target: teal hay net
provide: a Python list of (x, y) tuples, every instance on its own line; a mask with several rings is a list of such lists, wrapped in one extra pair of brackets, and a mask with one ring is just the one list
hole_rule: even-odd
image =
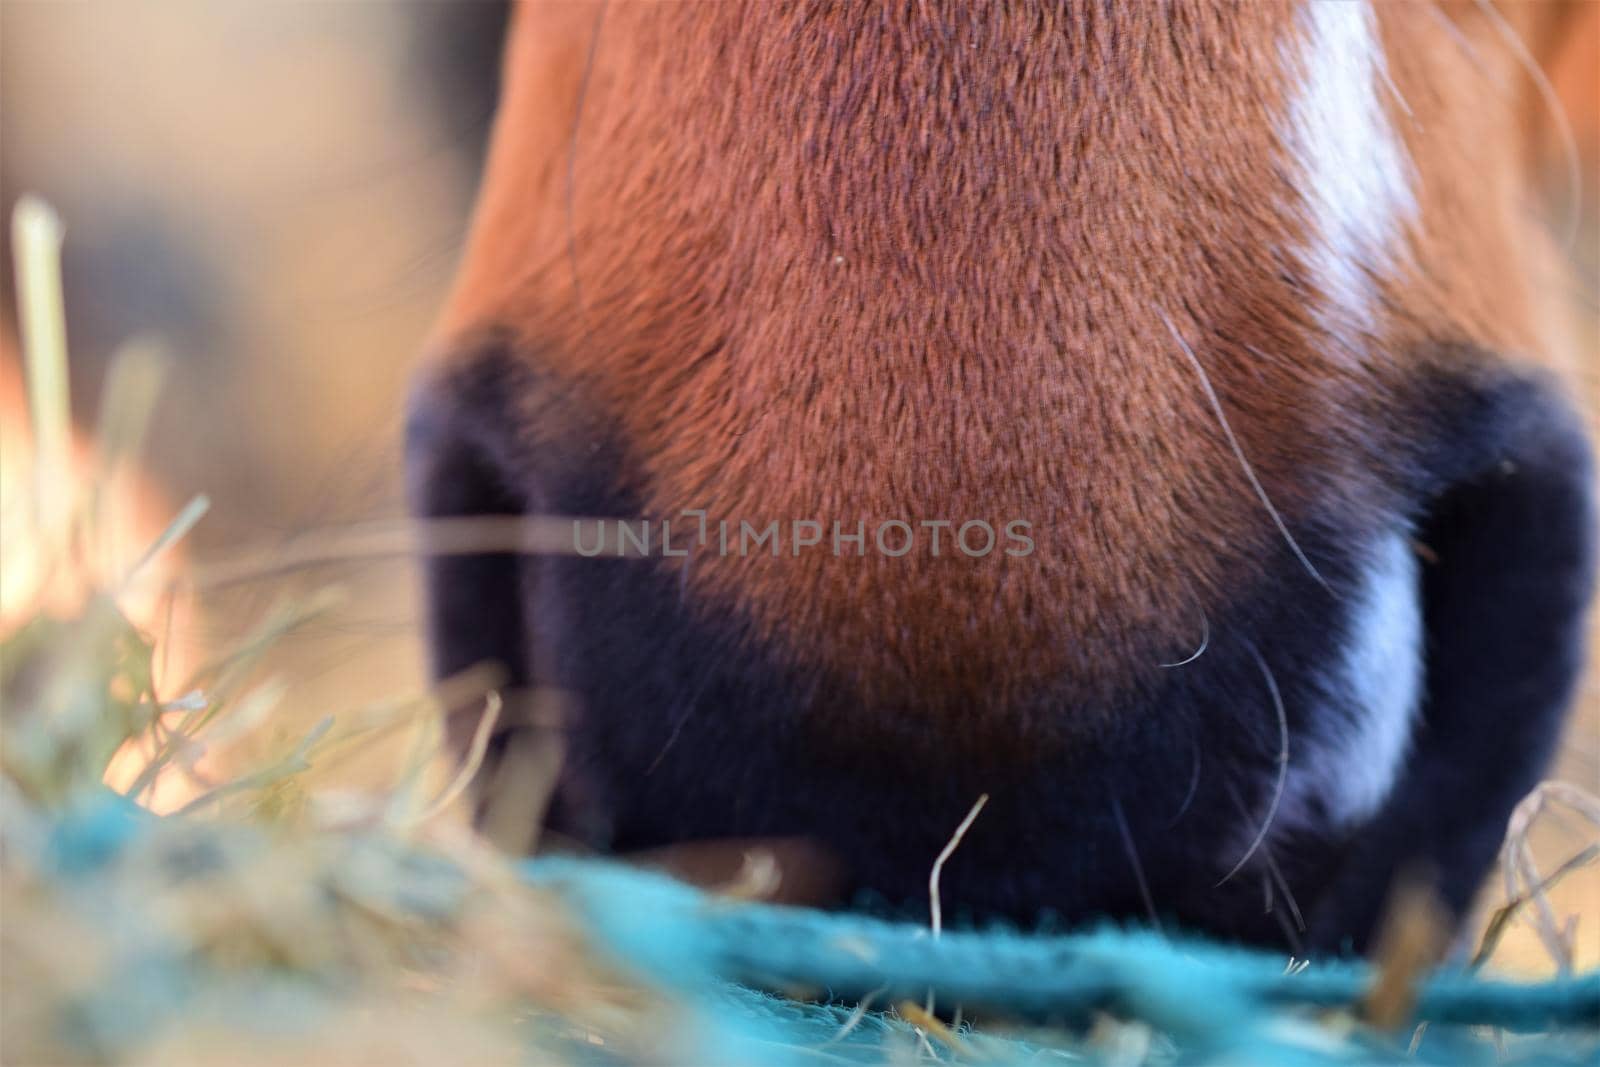
[[(1359, 1022), (1359, 1006), (1375, 980), (1368, 965), (1341, 961), (1294, 965), (1282, 957), (1144, 930), (1106, 927), (1055, 937), (1000, 930), (946, 930), (937, 938), (923, 925), (740, 901), (704, 893), (659, 875), (609, 863), (563, 859), (480, 863), (390, 831), (291, 831), (258, 822), (187, 816), (158, 817), (97, 786), (51, 806), (28, 800), (7, 784), (1, 840), (6, 888), (6, 1026), (28, 1036), (0, 1040), (7, 1062), (30, 1062), (29, 1053), (82, 1062), (113, 1062), (200, 1018), (247, 1049), (265, 1033), (313, 1032), (363, 993), (362, 954), (343, 945), (356, 927), (390, 931), (379, 966), (415, 978), (397, 1011), (418, 1011), (466, 972), (442, 931), (488, 922), (491, 955), (496, 922), (519, 909), (537, 907), (566, 933), (509, 953), (545, 993), (469, 1007), (515, 1037), (522, 1063), (871, 1064), (934, 1062), (1002, 1064), (1600, 1064), (1600, 971), (1530, 984), (1497, 980), (1464, 970), (1441, 970), (1416, 982), (1410, 1019), (1385, 1030)], [(229, 894), (284, 908), (274, 920), (228, 919)], [(72, 933), (34, 946), (19, 924), (45, 919)], [(609, 992), (606, 1012), (584, 1000), (595, 987)], [(598, 985), (576, 973), (573, 962), (606, 976)], [(72, 968), (71, 952), (95, 956), (92, 967)], [(240, 938), (238, 924), (266, 927)]]

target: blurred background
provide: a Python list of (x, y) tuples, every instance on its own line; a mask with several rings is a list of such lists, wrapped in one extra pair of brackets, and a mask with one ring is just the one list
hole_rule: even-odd
[[(74, 409), (79, 426), (93, 426), (109, 359), (129, 338), (156, 336), (176, 360), (149, 442), (145, 491), (150, 512), (164, 516), (203, 491), (214, 504), (187, 544), (190, 559), (222, 558), (244, 547), (270, 547), (319, 529), (401, 514), (400, 418), (407, 375), (454, 269), (492, 112), (504, 5), (484, 2), (254, 2), (250, 0), (72, 0), (0, 0), (0, 204), (8, 214), (19, 194), (37, 191), (56, 207), (67, 227), (64, 257)], [(286, 640), (269, 668), (286, 683), (282, 730), (299, 729), (323, 715), (418, 692), (425, 686), (413, 576), (405, 561), (388, 560), (242, 583), (207, 596), (174, 638), (191, 657), (226, 643), (270, 604), (334, 580), (346, 590), (345, 606)], [(1596, 102), (1600, 97), (1600, 19), (1589, 19), (1550, 72), (1572, 111), (1587, 183), (1570, 312), (1588, 358), (1584, 382), (1591, 401), (1600, 396), (1600, 333)], [(1587, 685), (1558, 773), (1593, 790), (1600, 785), (1600, 680)], [(1582, 955), (1600, 959), (1600, 878), (1592, 870), (1561, 888), (1557, 905), (1582, 915)], [(1565, 156), (1540, 115), (1530, 132), (1548, 161), (1553, 217), (1559, 214)], [(1565, 857), (1582, 828), (1552, 824), (1537, 840), (1547, 866)], [(10, 256), (4, 258), (0, 333), (14, 333)]]
[[(210, 559), (352, 521), (401, 514), (400, 425), (406, 378), (455, 265), (493, 108), (504, 5), (489, 3), (261, 2), (224, 0), (38, 2), (0, 0), (0, 201), (7, 215), (22, 192), (40, 193), (67, 225), (63, 256), (74, 413), (81, 427), (93, 426), (109, 359), (129, 339), (155, 337), (175, 361), (150, 434), (146, 474), (169, 514), (201, 491), (214, 503), (186, 544), (190, 559)], [(272, 668), (292, 684), (285, 703), (308, 717), (418, 690), (424, 685), (410, 571), (393, 560), (242, 585), (204, 598), (194, 621), (175, 636), (193, 658), (298, 589), (336, 579), (348, 593), (345, 608), (290, 637)], [(3, 269), (7, 305), (13, 291), (9, 253)]]

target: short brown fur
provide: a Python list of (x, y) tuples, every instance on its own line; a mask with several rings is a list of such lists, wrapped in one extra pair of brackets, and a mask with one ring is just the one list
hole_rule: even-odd
[(1474, 6), (1383, 5), (1379, 15), (1396, 93), (1375, 86), (1410, 161), (1421, 219), (1398, 239), (1400, 272), (1380, 278), (1375, 320), (1358, 324), (1320, 292), (1301, 254), (1309, 239), (1302, 176), (1279, 132), (1302, 73), (1290, 59), (1305, 31), (1298, 3), (1276, 0), (1224, 8), (1212, 4), (942, 5), (930, 3), (525, 5), (516, 17), (493, 156), (464, 270), (440, 330), (439, 351), (487, 326), (516, 330), (543, 371), (573, 384), (617, 425), (652, 515), (704, 507), (714, 519), (842, 522), (927, 519), (1030, 520), (1038, 548), (1029, 558), (799, 556), (696, 559), (690, 578), (701, 611), (745, 616), (795, 663), (845, 680), (866, 703), (949, 716), (1026, 702), (1038, 680), (1067, 681), (1086, 712), (1191, 652), (1205, 627), (1204, 609), (1251, 585), (1260, 551), (1280, 536), (1225, 437), (1173, 329), (1193, 348), (1264, 491), (1289, 523), (1385, 503), (1384, 472), (1403, 435), (1398, 408), (1429, 341), (1468, 341), (1510, 353), (1544, 351), (1526, 281), (1531, 257), (1509, 124), (1523, 84), (1510, 55)]

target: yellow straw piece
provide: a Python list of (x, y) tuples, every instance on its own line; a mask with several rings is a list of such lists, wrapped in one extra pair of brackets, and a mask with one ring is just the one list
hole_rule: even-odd
[(64, 230), (55, 212), (43, 200), (31, 195), (20, 198), (13, 213), (12, 236), (19, 314), (28, 387), (30, 414), (35, 445), (38, 513), (41, 528), (47, 536), (63, 534), (71, 511), (70, 470), (70, 398), (67, 374), (66, 333), (59, 262)]

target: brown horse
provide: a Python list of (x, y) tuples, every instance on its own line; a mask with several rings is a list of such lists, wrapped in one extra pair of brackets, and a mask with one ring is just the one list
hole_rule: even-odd
[(1510, 808), (1544, 770), (1575, 685), (1592, 564), (1590, 448), (1549, 366), (1559, 346), (1540, 301), (1555, 262), (1528, 211), (1523, 131), (1536, 99), (1527, 50), (1560, 36), (1560, 7), (1347, 2), (639, 3), (525, 5), (513, 21), (493, 150), (465, 264), (415, 396), (408, 454), (420, 514), (586, 516), (565, 556), (436, 558), (428, 564), (436, 671), (497, 659), (520, 685), (565, 693), (567, 761), (547, 822), (557, 832), (617, 852), (749, 836), (809, 838), (841, 863), (848, 886), (897, 903), (924, 899), (930, 864), (980, 793), (991, 799), (942, 873), (945, 909), (1022, 918), (1161, 917), (1242, 940), (1325, 950), (1366, 947), (1398, 873), (1424, 872), (1459, 915), (1493, 858)]

